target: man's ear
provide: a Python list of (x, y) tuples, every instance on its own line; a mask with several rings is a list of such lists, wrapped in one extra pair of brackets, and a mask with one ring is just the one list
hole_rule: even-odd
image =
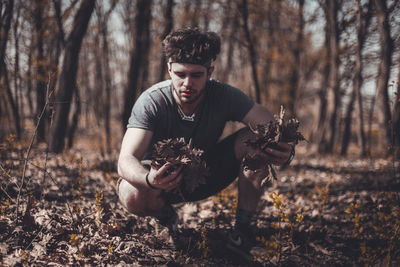
[(169, 62), (167, 62), (167, 68), (169, 73), (171, 73), (171, 65), (173, 65)]
[(207, 74), (207, 78), (210, 79), (212, 74), (214, 70), (214, 67), (212, 66), (208, 68)]

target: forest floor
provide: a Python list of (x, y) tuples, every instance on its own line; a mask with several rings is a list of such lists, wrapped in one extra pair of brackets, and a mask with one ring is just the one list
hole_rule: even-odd
[(0, 266), (84, 265), (183, 266), (187, 265), (208, 266), (332, 266), (363, 265), (400, 266), (400, 180), (398, 164), (389, 159), (362, 159), (298, 155), (289, 168), (280, 171), (278, 180), (262, 195), (262, 201), (253, 222), (257, 229), (258, 245), (252, 250), (253, 260), (246, 261), (225, 249), (223, 238), (232, 227), (237, 199), (234, 184), (216, 196), (202, 201), (175, 206), (180, 217), (177, 233), (173, 236), (153, 218), (130, 215), (120, 206), (115, 190), (115, 183), (118, 178), (115, 160), (102, 160), (100, 154), (93, 152), (73, 150), (58, 156), (47, 154), (44, 147), (32, 150), (24, 172), (26, 150), (15, 144), (12, 139), (0, 145)]

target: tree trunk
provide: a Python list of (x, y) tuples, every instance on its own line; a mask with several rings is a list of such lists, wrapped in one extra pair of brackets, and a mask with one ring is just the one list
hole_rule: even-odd
[(78, 127), (79, 118), (81, 113), (81, 106), (80, 99), (79, 90), (74, 90), (75, 101), (74, 102), (74, 112), (73, 114), (71, 123), (67, 130), (68, 148), (72, 148), (74, 141), (75, 133)]
[(138, 87), (140, 74), (140, 69), (143, 63), (143, 55), (148, 47), (144, 47), (144, 42), (146, 32), (145, 28), (149, 26), (151, 18), (151, 8), (152, 0), (138, 0), (137, 5), (137, 14), (135, 20), (136, 30), (135, 35), (135, 46), (131, 53), (130, 58), (130, 66), (128, 74), (128, 85), (125, 90), (124, 97), (124, 107), (122, 115), (122, 127), (124, 131), (128, 122), (135, 99), (137, 92), (139, 91), (137, 87)]
[(247, 43), (248, 53), (249, 53), (252, 72), (252, 76), (254, 85), (256, 99), (254, 100), (258, 103), (261, 103), (261, 90), (259, 84), (257, 70), (257, 57), (252, 38), (251, 37), (250, 31), (248, 23), (248, 5), (247, 0), (242, 0), (241, 4), (239, 4), (239, 8), (243, 21), (243, 28), (245, 35), (245, 36)]
[(328, 118), (328, 101), (327, 97), (329, 84), (329, 80), (331, 69), (329, 62), (330, 57), (331, 59), (331, 44), (330, 39), (331, 37), (330, 30), (331, 32), (330, 21), (328, 18), (328, 11), (326, 6), (323, 6), (324, 11), (326, 19), (325, 30), (324, 54), (323, 58), (324, 58), (323, 64), (322, 77), (321, 88), (318, 95), (320, 100), (319, 114), (318, 125), (316, 133), (316, 142), (318, 145), (318, 151), (324, 153), (327, 151), (327, 140), (326, 136), (328, 131), (327, 116)]
[(7, 96), (8, 102), (10, 104), (11, 112), (13, 116), (13, 120), (17, 138), (20, 139), (21, 137), (21, 130), (20, 115), (11, 91), (10, 84), (7, 71), (5, 65), (5, 63), (1, 64), (5, 66), (2, 67), (4, 68), (3, 75), (5, 84), (5, 88)]
[(43, 49), (44, 41), (43, 12), (47, 4), (46, 1), (40, 0), (35, 0), (34, 5), (34, 15), (35, 37), (36, 35), (35, 42), (37, 51), (36, 56), (36, 73), (35, 77), (36, 83), (36, 112), (35, 121), (38, 125), (37, 135), (37, 139), (39, 142), (46, 141), (46, 132), (47, 116), (47, 112), (43, 113), (43, 117), (39, 119), (40, 114), (45, 106), (47, 96), (46, 89), (46, 75), (45, 66), (44, 47)]
[(337, 115), (340, 109), (341, 97), (340, 89), (339, 74), (339, 35), (337, 16), (338, 12), (338, 5), (337, 1), (327, 1), (328, 7), (328, 18), (330, 21), (330, 44), (331, 52), (329, 60), (330, 68), (329, 83), (329, 87), (333, 92), (334, 96), (333, 109), (330, 120), (330, 138), (327, 149), (327, 152), (332, 153), (335, 143), (337, 127)]
[(386, 135), (386, 144), (388, 148), (387, 153), (391, 153), (392, 142), (391, 119), (391, 114), (388, 91), (388, 83), (390, 75), (390, 70), (392, 62), (391, 58), (393, 51), (393, 41), (390, 35), (389, 12), (386, 6), (386, 1), (376, 0), (373, 2), (375, 3), (376, 11), (378, 22), (378, 29), (380, 38), (381, 52), (381, 60), (379, 66), (378, 75), (376, 85), (378, 92), (379, 96), (380, 107), (383, 113), (383, 129), (385, 129)]
[(343, 137), (341, 154), (346, 156), (348, 147), (350, 141), (351, 131), (352, 114), (354, 102), (357, 101), (358, 105), (359, 119), (359, 134), (361, 141), (361, 155), (362, 157), (366, 156), (366, 139), (364, 129), (364, 116), (361, 89), (363, 82), (362, 69), (363, 71), (362, 60), (362, 52), (366, 38), (366, 33), (370, 23), (372, 15), (371, 5), (372, 1), (369, 1), (368, 8), (367, 12), (362, 16), (362, 7), (360, 4), (360, 0), (356, 1), (358, 12), (356, 13), (357, 23), (357, 30), (356, 49), (354, 70), (353, 85), (351, 99), (348, 105), (345, 121), (345, 127)]
[(26, 86), (27, 88), (26, 97), (28, 104), (29, 110), (29, 114), (34, 114), (34, 111), (32, 97), (33, 86), (32, 81), (33, 79), (32, 74), (33, 58), (32, 60), (33, 54), (33, 38), (34, 40), (33, 34), (32, 34), (30, 45), (28, 49), (28, 56), (26, 78)]
[(290, 79), (289, 101), (288, 106), (288, 113), (295, 117), (296, 114), (295, 109), (296, 97), (299, 86), (299, 79), (301, 67), (301, 52), (303, 48), (303, 43), (304, 21), (304, 13), (303, 15), (304, 7), (304, 0), (298, 0), (299, 5), (298, 14), (298, 20), (299, 20), (298, 24), (296, 40), (292, 53), (293, 55), (293, 62), (292, 71)]
[[(173, 28), (173, 12), (174, 0), (168, 0), (164, 15), (165, 23), (164, 21), (165, 26), (161, 39), (164, 40), (166, 36), (170, 33)], [(167, 60), (165, 57), (164, 53), (163, 53), (161, 58), (159, 74), (158, 79), (158, 81), (163, 81), (165, 76), (167, 66), (166, 62)]]
[[(0, 80), (1, 80), (3, 72), (3, 66), (5, 69), (4, 59), (5, 59), (8, 37), (9, 31), (11, 26), (11, 22), (13, 14), (14, 2), (14, 0), (8, 0), (6, 4), (4, 12), (4, 17), (2, 18), (1, 19), (0, 23), (2, 27), (0, 29)], [(0, 11), (2, 11), (1, 8)]]
[(234, 59), (233, 55), (236, 43), (235, 39), (237, 32), (238, 28), (240, 27), (239, 23), (239, 18), (236, 16), (231, 16), (231, 15), (233, 11), (231, 7), (232, 6), (228, 6), (226, 11), (225, 14), (226, 17), (225, 20), (226, 21), (223, 28), (227, 30), (227, 32), (226, 37), (228, 41), (228, 45), (225, 66), (223, 70), (221, 80), (224, 81), (228, 81), (228, 80), (233, 68), (233, 59)]
[(102, 35), (102, 41), (103, 45), (102, 47), (104, 59), (103, 63), (104, 65), (104, 71), (105, 89), (104, 112), (104, 128), (106, 140), (106, 150), (107, 154), (111, 154), (111, 137), (112, 139), (111, 132), (110, 120), (111, 110), (111, 91), (112, 87), (111, 74), (110, 66), (108, 63), (110, 62), (109, 55), (108, 34), (107, 19), (103, 20)]
[(397, 83), (397, 90), (395, 98), (395, 104), (393, 116), (393, 120), (394, 148), (394, 155), (395, 159), (400, 160), (400, 66), (399, 64), (399, 69)]
[(63, 65), (58, 84), (58, 92), (56, 96), (56, 100), (54, 120), (53, 127), (51, 128), (50, 151), (58, 153), (63, 151), (68, 123), (68, 119), (73, 92), (76, 88), (76, 80), (79, 58), (79, 54), (83, 38), (86, 32), (92, 12), (93, 12), (96, 0), (83, 0), (81, 5), (74, 19), (72, 30), (66, 42)]
[(351, 124), (354, 107), (354, 105), (356, 98), (356, 89), (353, 84), (353, 88), (351, 93), (350, 100), (347, 106), (346, 110), (346, 114), (344, 120), (344, 131), (343, 135), (341, 151), (341, 155), (346, 155), (349, 143), (350, 143), (351, 135)]

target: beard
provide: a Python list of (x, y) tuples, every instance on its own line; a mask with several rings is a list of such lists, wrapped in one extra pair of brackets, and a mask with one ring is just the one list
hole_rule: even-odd
[(179, 99), (182, 104), (192, 104), (199, 100), (203, 95), (204, 94), (204, 90), (199, 91), (199, 90), (194, 89), (190, 89), (187, 91), (191, 91), (191, 95), (189, 97), (183, 96), (183, 94), (178, 90), (174, 87), (173, 86), (176, 95), (177, 95)]

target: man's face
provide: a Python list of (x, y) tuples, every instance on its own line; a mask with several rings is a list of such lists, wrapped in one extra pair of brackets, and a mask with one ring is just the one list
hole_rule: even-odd
[(183, 63), (169, 63), (168, 66), (170, 76), (173, 84), (175, 97), (179, 104), (192, 104), (196, 103), (201, 100), (203, 95), (207, 80), (210, 78), (214, 67), (206, 68), (205, 66), (193, 64)]

